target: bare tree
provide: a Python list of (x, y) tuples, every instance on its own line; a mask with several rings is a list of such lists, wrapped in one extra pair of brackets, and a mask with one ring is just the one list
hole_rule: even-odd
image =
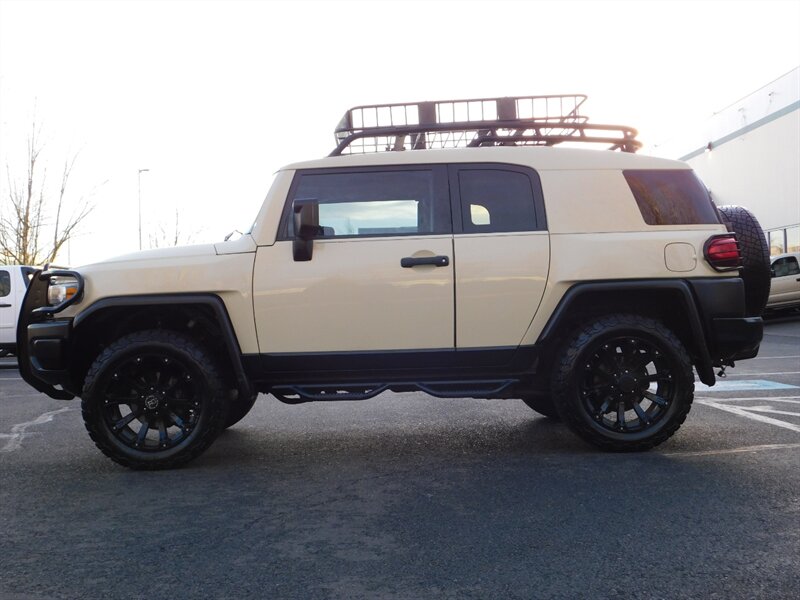
[(12, 175), (10, 165), (6, 162), (9, 202), (0, 205), (0, 264), (19, 264), (36, 265), (53, 262), (61, 249), (75, 234), (78, 227), (94, 208), (81, 196), (69, 211), (66, 200), (68, 182), (78, 155), (65, 160), (57, 192), (51, 192), (47, 185), (47, 168), (41, 164), (42, 144), (40, 140), (40, 129), (34, 119), (28, 139), (26, 161), (27, 173), (24, 182)]
[(159, 224), (157, 233), (149, 234), (149, 247), (152, 249), (157, 248), (190, 244), (193, 240), (194, 234), (186, 234), (181, 231), (180, 220), (180, 212), (176, 208), (175, 213), (174, 229), (166, 229), (163, 224)]

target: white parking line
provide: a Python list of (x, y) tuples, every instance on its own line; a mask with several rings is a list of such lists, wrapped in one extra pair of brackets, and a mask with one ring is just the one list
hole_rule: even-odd
[(789, 371), (787, 372), (763, 372), (741, 373), (727, 373), (725, 378), (732, 377), (748, 377), (770, 375), (789, 375), (800, 374), (800, 371)]
[(800, 358), (800, 355), (789, 355), (787, 356), (761, 356), (755, 357), (752, 359), (747, 359), (750, 360), (759, 360), (782, 359), (791, 359)]
[(784, 411), (778, 410), (773, 407), (769, 405), (765, 405), (761, 406), (748, 406), (745, 410), (764, 413), (777, 414), (781, 415), (794, 416), (800, 417), (800, 413), (796, 412)]
[(9, 453), (18, 450), (21, 446), (22, 440), (28, 435), (26, 431), (29, 427), (50, 422), (54, 419), (55, 415), (77, 409), (69, 407), (65, 407), (54, 411), (47, 412), (41, 415), (34, 420), (14, 425), (11, 430), (11, 434), (0, 434), (0, 439), (6, 438), (6, 444), (0, 449), (0, 453)]
[[(751, 412), (741, 407), (727, 405), (714, 400), (703, 398), (697, 398), (696, 402), (738, 415), (749, 419), (773, 425), (800, 433), (800, 425), (789, 423), (760, 414)], [(765, 398), (758, 398), (762, 400)]]
[(793, 449), (800, 448), (800, 443), (790, 443), (788, 444), (772, 444), (751, 446), (728, 449), (702, 451), (678, 452), (663, 453), (662, 456), (706, 456), (755, 452), (769, 450), (774, 450)]
[(718, 402), (740, 401), (757, 400), (763, 400), (778, 401), (794, 403), (800, 403), (800, 396), (763, 396), (753, 397), (748, 397), (716, 398), (714, 400)]

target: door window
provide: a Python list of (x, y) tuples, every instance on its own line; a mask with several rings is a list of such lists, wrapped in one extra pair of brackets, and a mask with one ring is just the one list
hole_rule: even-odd
[(533, 191), (529, 175), (515, 170), (481, 169), (460, 169), (458, 175), (462, 217), (462, 228), (465, 233), (537, 231), (537, 222)]
[(787, 257), (775, 260), (772, 266), (773, 277), (781, 277), (800, 274), (800, 265), (795, 257)]
[[(447, 233), (451, 231), (449, 205), (441, 200), (447, 196), (437, 192), (437, 179), (434, 169), (399, 169), (353, 172), (300, 172), (291, 200), (317, 200), (319, 208), (318, 215), (322, 238), (362, 237), (376, 237)], [(292, 222), (285, 214), (287, 238), (292, 235)]]
[(4, 270), (0, 270), (0, 297), (8, 296), (11, 290), (11, 286), (10, 273)]

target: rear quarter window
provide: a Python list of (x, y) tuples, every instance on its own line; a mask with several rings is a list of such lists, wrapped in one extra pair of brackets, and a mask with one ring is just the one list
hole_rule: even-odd
[(692, 170), (624, 170), (623, 174), (634, 196), (645, 223), (653, 225), (720, 224), (719, 216), (706, 188)]

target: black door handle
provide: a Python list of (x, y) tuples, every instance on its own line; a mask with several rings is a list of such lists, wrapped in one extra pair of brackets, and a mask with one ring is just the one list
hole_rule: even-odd
[(13, 305), (9, 304), (0, 304), (0, 308), (10, 307)]
[(440, 255), (441, 256), (421, 257), (417, 258), (413, 257), (405, 257), (401, 259), (401, 267), (406, 268), (410, 268), (423, 265), (432, 265), (438, 267), (444, 267), (449, 265), (449, 257)]

